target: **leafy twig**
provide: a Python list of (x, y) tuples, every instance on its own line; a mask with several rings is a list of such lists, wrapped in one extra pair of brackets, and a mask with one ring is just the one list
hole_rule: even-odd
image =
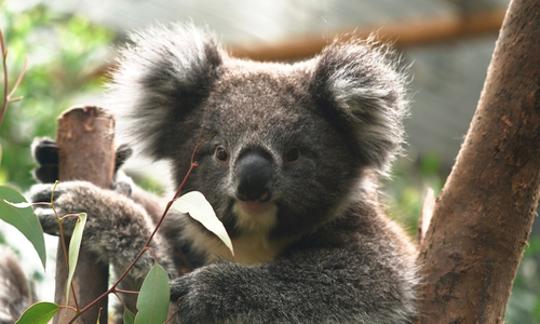
[(77, 318), (97, 304), (111, 293), (122, 292), (117, 287), (129, 273), (138, 261), (150, 247), (150, 243), (161, 226), (166, 216), (176, 199), (180, 197), (185, 187), (190, 176), (195, 168), (199, 166), (198, 162), (195, 161), (195, 156), (198, 151), (198, 145), (196, 145), (192, 153), (190, 166), (183, 179), (177, 189), (172, 199), (168, 203), (153, 231), (138, 254), (109, 289), (85, 306), (68, 322), (73, 324)]

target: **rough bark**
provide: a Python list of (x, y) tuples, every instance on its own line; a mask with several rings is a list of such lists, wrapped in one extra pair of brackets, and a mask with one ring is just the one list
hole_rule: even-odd
[(517, 267), (528, 239), (538, 204), (540, 180), (540, 0), (513, 0), (509, 6), (496, 46), (479, 103), (460, 153), (434, 210), (432, 221), (422, 246), (419, 261), (423, 268), (423, 284), (419, 292), (420, 323), (501, 323)]
[[(59, 175), (60, 181), (75, 180), (85, 180), (105, 188), (111, 187), (114, 167), (114, 120), (112, 116), (101, 109), (96, 107), (72, 108), (60, 117), (57, 135), (57, 142), (59, 149)], [(82, 246), (73, 282), (78, 303), (81, 307), (89, 303), (102, 293), (107, 290), (108, 280), (108, 265), (96, 262), (96, 257), (87, 251)], [(65, 288), (68, 270), (64, 258), (61, 245), (59, 243), (57, 255), (55, 302), (59, 304), (69, 304), (65, 299)], [(78, 322), (95, 324), (100, 313), (100, 323), (107, 323), (107, 299), (83, 314)], [(54, 324), (62, 324), (67, 323), (74, 317), (74, 312), (69, 310), (62, 310), (54, 320)], [(74, 299), (70, 296), (69, 305), (74, 305)]]

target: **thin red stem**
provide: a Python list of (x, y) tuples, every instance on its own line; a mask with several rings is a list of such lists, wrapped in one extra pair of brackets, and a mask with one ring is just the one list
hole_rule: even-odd
[(3, 78), (4, 83), (3, 86), (3, 90), (2, 101), (0, 105), (0, 126), (3, 121), (8, 108), (9, 104), (10, 103), (21, 100), (23, 97), (13, 97), (15, 92), (22, 81), (27, 70), (28, 62), (26, 58), (25, 59), (23, 67), (21, 71), (17, 77), (15, 82), (10, 92), (9, 89), (9, 80), (8, 73), (7, 60), (8, 52), (6, 46), (3, 32), (0, 29), (0, 49), (2, 58)]
[(114, 292), (112, 293), (119, 292), (117, 293), (129, 294), (138, 295), (139, 293), (139, 291), (129, 290), (119, 288), (115, 288)]
[(8, 81), (7, 58), (7, 51), (5, 47), (4, 38), (3, 32), (0, 29), (0, 48), (2, 57), (3, 77), (4, 84), (3, 87), (3, 93), (2, 104), (0, 108), (0, 124), (2, 123), (4, 116), (6, 109), (7, 111), (8, 101)]
[(28, 67), (28, 62), (27, 58), (25, 58), (22, 70), (20, 72), (7, 97), (7, 99), (9, 102), (13, 102), (15, 99), (20, 100), (19, 98), (13, 98), (13, 96), (15, 92), (19, 86), (23, 79)]

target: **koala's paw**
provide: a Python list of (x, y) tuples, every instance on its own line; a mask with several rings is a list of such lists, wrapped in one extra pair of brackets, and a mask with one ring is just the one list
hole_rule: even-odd
[[(73, 214), (88, 213), (88, 221), (87, 226), (95, 222), (94, 218), (107, 213), (110, 208), (107, 195), (116, 194), (111, 191), (105, 191), (88, 182), (80, 181), (60, 182), (55, 188), (53, 184), (37, 184), (31, 187), (28, 196), (30, 202), (35, 203), (34, 210), (39, 219), (45, 233), (54, 235), (58, 235), (58, 224), (57, 217)], [(64, 234), (69, 237), (72, 232), (76, 217), (66, 217), (63, 222), (64, 226)], [(51, 202), (52, 197), (53, 204), (47, 204)]]
[[(35, 179), (42, 183), (54, 183), (58, 178), (59, 174), (59, 170), (58, 166), (59, 162), (59, 150), (55, 141), (46, 137), (44, 138), (35, 138), (31, 147), (31, 151), (33, 158), (37, 164), (36, 168), (33, 171), (33, 175)], [(125, 163), (131, 156), (133, 152), (132, 148), (127, 144), (122, 144), (116, 149), (114, 170), (115, 174), (115, 184), (118, 180), (116, 174)]]
[(220, 311), (221, 308), (219, 304), (220, 297), (219, 287), (215, 287), (213, 277), (210, 271), (204, 267), (177, 278), (171, 281), (171, 301), (175, 303), (178, 310), (177, 315), (178, 321), (182, 323), (209, 323), (222, 322), (227, 319), (221, 318)]

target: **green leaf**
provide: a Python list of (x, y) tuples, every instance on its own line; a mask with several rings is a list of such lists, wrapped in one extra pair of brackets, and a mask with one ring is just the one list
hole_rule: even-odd
[(26, 203), (26, 199), (17, 191), (11, 187), (2, 185), (0, 188), (0, 218), (15, 227), (30, 241), (40, 258), (43, 266), (45, 269), (46, 261), (46, 254), (43, 231), (40, 222), (30, 207), (22, 208), (17, 208), (10, 204), (5, 202), (6, 200), (16, 204)]
[(137, 307), (138, 311), (135, 317), (135, 324), (157, 323), (161, 323), (165, 322), (167, 318), (170, 296), (169, 278), (166, 272), (160, 265), (156, 264), (152, 268), (147, 275), (139, 292), (137, 300)]
[(135, 314), (128, 309), (126, 307), (124, 311), (123, 318), (124, 324), (134, 324), (135, 318)]
[(70, 288), (72, 280), (76, 267), (78, 260), (79, 254), (84, 228), (87, 218), (87, 213), (82, 213), (78, 215), (72, 234), (69, 245), (68, 256), (68, 263), (69, 269), (68, 274), (68, 278), (66, 282), (66, 301), (69, 300), (69, 296)]
[(59, 309), (58, 305), (48, 302), (39, 302), (34, 304), (27, 309), (16, 322), (16, 324), (47, 324), (53, 317)]
[(0, 163), (1, 165), (2, 157), (2, 147), (0, 144)]
[(192, 191), (183, 195), (176, 200), (174, 204), (174, 209), (175, 209), (182, 213), (187, 213), (192, 218), (200, 223), (207, 229), (213, 233), (228, 247), (234, 257), (234, 252), (231, 240), (222, 222), (217, 217), (213, 208), (201, 192), (196, 191)]

